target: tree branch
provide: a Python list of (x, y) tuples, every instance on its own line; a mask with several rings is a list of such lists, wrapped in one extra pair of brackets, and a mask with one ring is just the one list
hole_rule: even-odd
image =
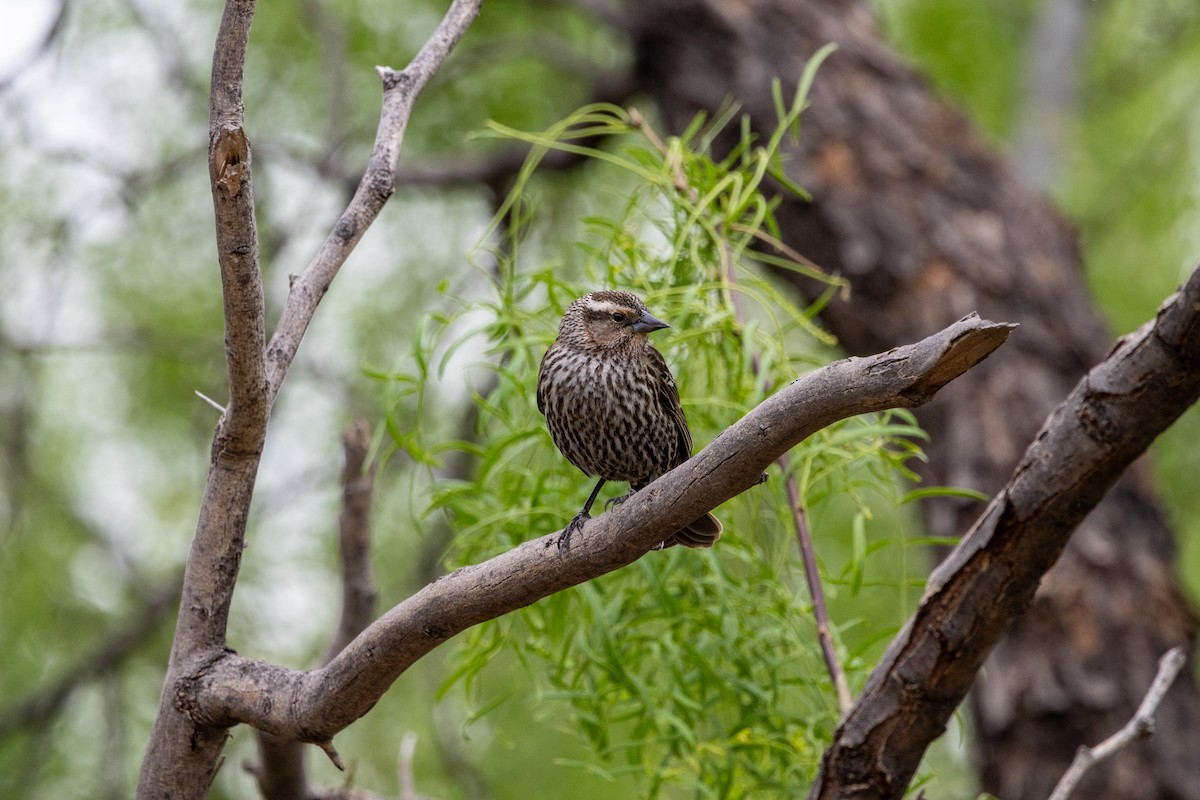
[(620, 568), (640, 558), (670, 530), (675, 529), (757, 483), (766, 465), (815, 431), (848, 416), (895, 407), (912, 407), (928, 401), (940, 388), (988, 356), (1005, 341), (1014, 326), (983, 321), (972, 314), (925, 340), (868, 358), (842, 360), (801, 377), (760, 404), (682, 466), (665, 475), (615, 509), (588, 522), (576, 545), (561, 557), (556, 552), (557, 533), (535, 538), (482, 564), (465, 567), (430, 584), (377, 620), (324, 668), (308, 672), (295, 671), (225, 653), (184, 675), (172, 688), (181, 709), (199, 727), (225, 727), (242, 722), (277, 735), (327, 745), (333, 736), (367, 711), (399, 675), (436, 646), (469, 627), (523, 607), (549, 595)]
[(1088, 770), (1094, 765), (1141, 737), (1152, 735), (1154, 726), (1154, 715), (1170, 687), (1187, 660), (1182, 646), (1176, 646), (1160, 657), (1158, 672), (1137, 711), (1127, 724), (1109, 738), (1094, 747), (1081, 747), (1071, 765), (1048, 800), (1067, 800)]
[(243, 67), (256, 0), (228, 0), (223, 16), (214, 53), (210, 107), (209, 165), (216, 224), (216, 240), (224, 299), (225, 339), (230, 398), (218, 435), (218, 449), (228, 449), (241, 456), (260, 452), (270, 405), (265, 393), (264, 328), (264, 307), (253, 193), (251, 151), (244, 127), (244, 109), (242, 97)]
[(342, 439), (345, 462), (342, 477), (343, 499), (339, 522), (339, 547), (343, 601), (338, 628), (322, 660), (322, 664), (327, 664), (370, 624), (375, 615), (376, 591), (371, 565), (371, 506), (374, 488), (375, 465), (367, 463), (370, 447), (371, 430), (368, 421), (361, 419), (345, 427)]
[[(236, 583), (251, 500), (269, 414), (264, 355), (264, 310), (253, 199), (250, 146), (245, 134), (242, 95), (243, 67), (256, 0), (227, 0), (214, 47), (210, 109), (209, 169), (216, 224), (216, 241), (224, 301), (225, 341), (230, 398), (214, 434), (211, 462), (192, 545), (186, 562), (179, 612), (165, 682), (168, 688), (179, 674), (224, 648), (229, 608)], [(138, 788), (138, 797), (201, 797), (211, 783), (226, 736), (222, 729), (196, 729), (174, 707), (170, 691), (164, 691), (143, 759)]]
[(162, 698), (143, 760), (138, 789), (138, 797), (201, 797), (211, 783), (226, 736), (224, 728), (197, 724), (175, 692), (183, 675), (192, 675), (224, 657), (228, 612), (238, 574), (250, 505), (271, 406), (315, 309), (343, 262), (392, 192), (392, 175), (413, 101), (475, 17), (482, 0), (455, 0), (442, 23), (402, 73), (381, 66), (384, 98), (376, 145), (358, 193), (309, 268), (295, 281), (271, 346), (264, 347), (265, 316), (251, 178), (251, 151), (244, 128), (243, 69), (256, 0), (226, 0), (214, 50), (210, 110), (210, 171), (216, 223), (216, 237), (224, 300), (225, 336), (230, 398), (214, 436), (212, 459), (196, 530), (185, 571), (179, 614)]
[(376, 68), (384, 87), (381, 113), (373, 151), (366, 170), (353, 197), (311, 263), (302, 274), (293, 278), (286, 305), (267, 350), (269, 397), (275, 397), (318, 305), (340, 268), (394, 191), (396, 167), (406, 127), (417, 95), (443, 63), (480, 9), (483, 0), (454, 0), (439, 26), (407, 67), (402, 72), (383, 66)]
[(946, 721), (964, 697), (988, 652), (1013, 620), (1027, 609), (1041, 577), (1058, 557), (1077, 524), (1095, 506), (1128, 465), (1200, 395), (1200, 272), (1197, 268), (1183, 288), (1162, 305), (1156, 319), (1117, 343), (1107, 359), (1092, 369), (1047, 420), (1006, 484), (961, 542), (931, 574), (920, 607), (889, 648), (825, 754), (811, 798), (900, 798), (904, 793), (928, 744), (943, 732)]

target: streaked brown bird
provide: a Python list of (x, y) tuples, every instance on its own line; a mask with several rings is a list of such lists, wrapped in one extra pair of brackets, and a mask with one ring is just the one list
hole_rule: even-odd
[[(630, 483), (630, 495), (690, 458), (692, 441), (676, 383), (663, 357), (648, 341), (647, 334), (669, 326), (649, 313), (641, 299), (624, 291), (597, 291), (576, 300), (567, 308), (556, 339), (541, 361), (537, 389), (538, 409), (545, 415), (551, 436), (561, 453), (587, 476), (600, 478), (580, 512), (571, 520), (558, 542), (559, 553), (569, 546), (570, 536), (584, 523), (602, 486), (609, 481)], [(719, 537), (723, 527), (712, 514), (707, 514), (666, 538), (656, 549), (680, 544), (691, 547), (711, 547)]]

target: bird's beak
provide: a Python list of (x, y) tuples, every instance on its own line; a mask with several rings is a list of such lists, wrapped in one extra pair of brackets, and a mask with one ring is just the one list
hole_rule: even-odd
[(654, 317), (647, 312), (643, 312), (640, 318), (632, 324), (632, 328), (637, 333), (648, 333), (657, 330), (670, 327), (668, 324)]

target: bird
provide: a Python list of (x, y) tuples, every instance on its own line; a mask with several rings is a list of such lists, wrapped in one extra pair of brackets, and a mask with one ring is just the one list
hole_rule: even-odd
[[(662, 354), (649, 343), (648, 334), (670, 326), (649, 313), (642, 299), (627, 291), (594, 291), (575, 300), (565, 311), (556, 338), (540, 362), (536, 393), (538, 410), (545, 416), (550, 435), (561, 454), (584, 474), (599, 479), (583, 507), (560, 535), (557, 546), (560, 555), (569, 548), (570, 538), (590, 516), (591, 507), (605, 482), (629, 482), (629, 494), (608, 502), (620, 502), (691, 457), (692, 440), (675, 380)], [(667, 537), (653, 549), (674, 546), (711, 547), (722, 533), (721, 523), (710, 512)]]

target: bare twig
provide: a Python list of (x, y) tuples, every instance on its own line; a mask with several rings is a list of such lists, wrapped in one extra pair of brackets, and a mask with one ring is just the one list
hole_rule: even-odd
[(1200, 397), (1200, 269), (1195, 269), (1185, 286), (1162, 305), (1155, 319), (1124, 339), (1076, 385), (1070, 396), (1052, 412), (1007, 483), (964, 538), (931, 575), (920, 606), (887, 651), (823, 757), (811, 798), (878, 798), (902, 796), (929, 743), (943, 732), (946, 722), (966, 694), (986, 656), (1011, 622), (1027, 608), (1042, 576), (1058, 558), (1076, 526), (1149, 443)]
[(1165, 695), (1186, 661), (1186, 655), (1182, 646), (1177, 646), (1164, 654), (1160, 659), (1157, 674), (1134, 716), (1118, 731), (1107, 739), (1093, 747), (1081, 747), (1070, 766), (1050, 796), (1049, 800), (1067, 800), (1089, 769), (1099, 762), (1136, 740), (1153, 734), (1154, 716)]
[(194, 390), (194, 394), (200, 399), (223, 415), (225, 412), (225, 407), (198, 390)]
[(343, 494), (342, 510), (339, 519), (339, 546), (343, 595), (342, 609), (338, 629), (322, 661), (327, 664), (374, 619), (377, 593), (371, 567), (371, 522), (370, 513), (374, 488), (375, 464), (368, 465), (371, 429), (368, 421), (361, 419), (347, 426), (342, 439), (345, 462), (342, 476)]
[(228, 651), (177, 681), (178, 704), (198, 727), (223, 727), (243, 722), (285, 737), (324, 743), (368, 710), (401, 673), (439, 644), (467, 628), (626, 565), (645, 555), (664, 535), (759, 482), (763, 469), (782, 453), (812, 433), (842, 418), (890, 407), (911, 407), (924, 403), (944, 385), (989, 355), (1007, 338), (1013, 326), (986, 322), (972, 315), (920, 342), (865, 359), (845, 359), (804, 375), (759, 405), (686, 463), (668, 473), (612, 511), (588, 521), (578, 544), (560, 558), (555, 548), (556, 532), (528, 541), (484, 563), (462, 568), (432, 583), (379, 618), (324, 668), (304, 673), (242, 658)]
[(819, 643), (826, 666), (835, 687), (840, 712), (844, 714), (853, 706), (853, 698), (843, 669), (838, 658), (824, 593), (817, 564), (814, 546), (805, 508), (794, 475), (788, 471), (788, 456), (786, 453), (777, 460), (786, 475), (785, 484), (790, 507), (793, 513), (793, 522), (805, 572), (807, 582), (813, 602), (813, 610)]
[(366, 170), (350, 203), (308, 267), (293, 279), (285, 307), (267, 350), (269, 397), (275, 397), (320, 301), (339, 270), (394, 190), (396, 165), (412, 108), (417, 95), (444, 62), (479, 10), (483, 0), (455, 0), (437, 29), (406, 68), (400, 72), (386, 66), (376, 67), (384, 87), (381, 114), (373, 151)]
[[(804, 504), (794, 472), (790, 468), (789, 454), (785, 451), (777, 460), (783, 476), (795, 533), (809, 591), (813, 604), (813, 613), (821, 652), (836, 693), (840, 712), (844, 714), (852, 707), (853, 699), (845, 674), (837, 654), (832, 628)], [(726, 279), (731, 287), (731, 296), (737, 320), (744, 323), (745, 317), (736, 287), (736, 277), (731, 260), (726, 257)], [(752, 371), (757, 376), (761, 375), (760, 361), (756, 352), (751, 358)], [(773, 388), (768, 378), (764, 390), (769, 391)]]

